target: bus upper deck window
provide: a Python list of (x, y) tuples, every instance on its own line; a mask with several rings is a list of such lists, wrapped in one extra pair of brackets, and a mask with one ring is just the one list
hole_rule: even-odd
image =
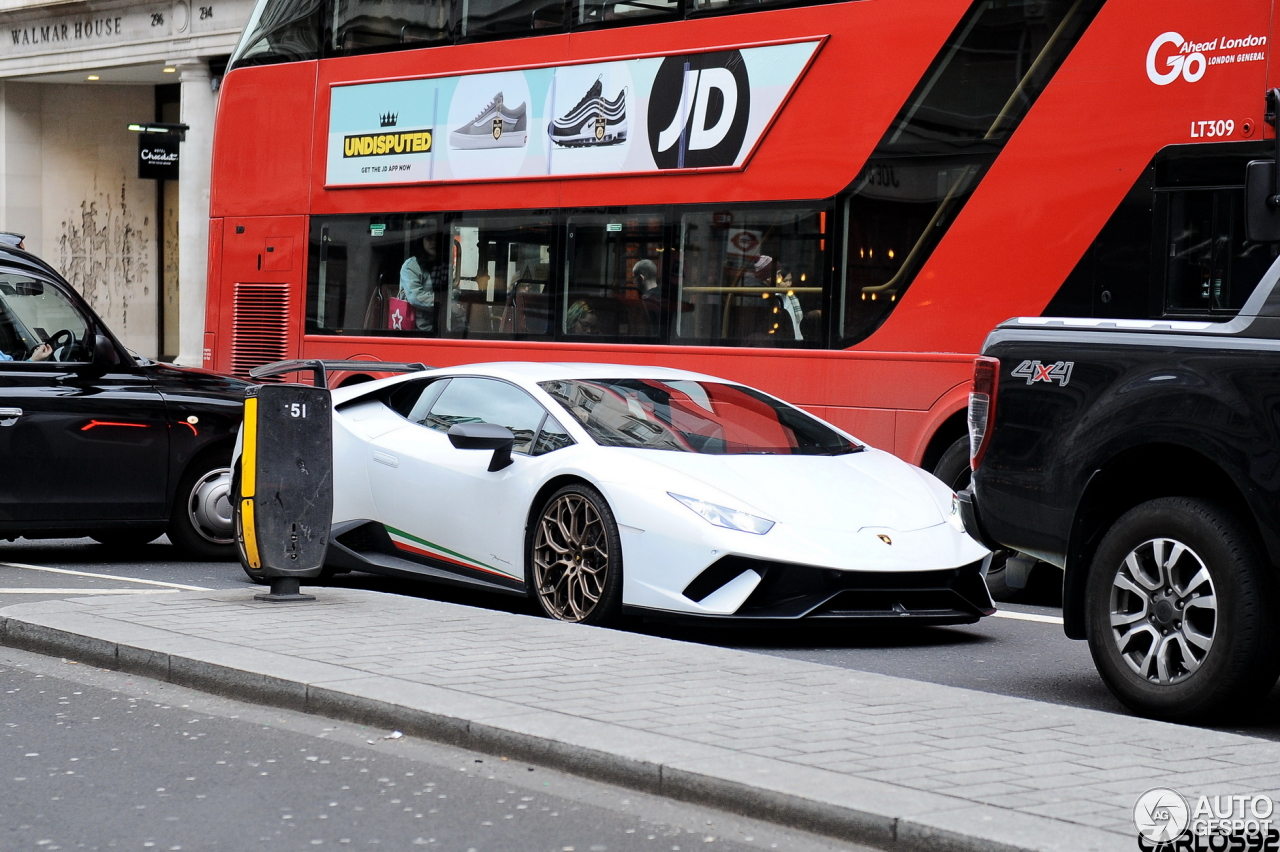
[(637, 23), (646, 19), (679, 17), (680, 7), (679, 0), (609, 0), (571, 0), (574, 27), (582, 26)]
[(480, 39), (525, 33), (536, 34), (554, 32), (565, 28), (564, 3), (560, 0), (454, 0), (459, 20), (459, 35), (463, 40)]
[(258, 0), (240, 41), (228, 65), (228, 71), (237, 67), (307, 60), (318, 58), (320, 45), (320, 17), (323, 4), (322, 0)]
[(452, 35), (453, 19), (450, 0), (333, 0), (334, 4), (330, 48), (340, 54), (352, 53), (398, 45), (409, 47), (450, 41)]

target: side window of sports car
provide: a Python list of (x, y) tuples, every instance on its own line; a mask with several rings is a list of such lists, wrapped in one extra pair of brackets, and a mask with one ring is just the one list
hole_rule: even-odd
[(573, 439), (555, 419), (549, 413), (544, 420), (533, 447), (531, 455), (538, 456), (558, 450), (573, 444)]
[(415, 423), (422, 424), (433, 404), (451, 380), (443, 379), (409, 381), (395, 386), (386, 397), (386, 404), (402, 416)]
[(515, 436), (514, 453), (529, 454), (547, 411), (530, 396), (518, 387), (499, 380), (479, 377), (461, 377), (451, 379), (432, 405), (421, 425), (446, 433), (451, 425), (465, 423), (486, 423), (500, 425), (510, 429)]

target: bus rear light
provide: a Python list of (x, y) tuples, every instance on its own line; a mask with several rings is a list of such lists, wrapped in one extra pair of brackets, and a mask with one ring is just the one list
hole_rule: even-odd
[(968, 425), (971, 453), (971, 469), (976, 470), (981, 462), (989, 441), (993, 424), (1000, 363), (998, 359), (981, 356), (975, 359), (973, 385), (969, 396), (968, 415)]

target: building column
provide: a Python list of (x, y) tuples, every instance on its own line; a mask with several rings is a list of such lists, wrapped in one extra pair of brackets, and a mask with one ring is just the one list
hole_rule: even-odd
[(180, 149), (179, 202), (178, 234), (179, 238), (179, 352), (175, 363), (186, 366), (202, 366), (207, 282), (211, 162), (216, 96), (211, 87), (211, 78), (208, 66), (202, 59), (171, 63), (178, 68), (181, 91), (181, 122), (189, 127)]

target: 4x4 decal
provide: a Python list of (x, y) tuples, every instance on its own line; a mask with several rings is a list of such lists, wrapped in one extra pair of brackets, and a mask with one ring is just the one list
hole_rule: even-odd
[(1064, 388), (1069, 382), (1074, 365), (1074, 361), (1059, 361), (1045, 364), (1038, 360), (1024, 360), (1010, 372), (1012, 377), (1025, 378), (1028, 385), (1041, 381), (1048, 382), (1056, 381)]

